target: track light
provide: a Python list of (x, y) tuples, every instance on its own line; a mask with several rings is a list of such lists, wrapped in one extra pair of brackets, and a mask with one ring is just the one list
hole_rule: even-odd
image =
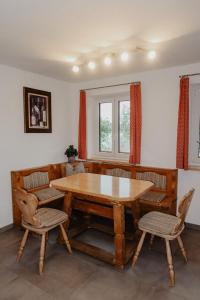
[(90, 61), (88, 64), (88, 68), (92, 70), (94, 70), (96, 67), (96, 63), (94, 61)]
[(78, 73), (80, 71), (80, 67), (76, 65), (75, 64), (72, 68), (72, 70), (74, 73)]
[(121, 56), (121, 60), (124, 62), (128, 61), (129, 57), (129, 53), (125, 51), (126, 52), (122, 52), (120, 58)]
[(149, 53), (147, 55), (148, 59), (153, 60), (156, 58), (156, 51), (155, 50), (151, 50), (147, 52)]
[(104, 63), (106, 66), (110, 66), (112, 64), (112, 60), (110, 56), (106, 56), (104, 59)]

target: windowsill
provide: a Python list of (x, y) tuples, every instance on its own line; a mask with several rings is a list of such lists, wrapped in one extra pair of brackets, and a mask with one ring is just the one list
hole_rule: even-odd
[(102, 157), (96, 156), (92, 156), (90, 157), (86, 160), (91, 161), (102, 162), (102, 163), (106, 162), (104, 163), (114, 163), (121, 164), (134, 165), (136, 164), (129, 163), (129, 160), (127, 159), (118, 158), (114, 157)]
[(107, 161), (116, 161), (116, 162), (118, 161), (128, 163), (129, 161), (130, 160), (120, 158), (112, 157), (103, 157), (103, 156), (101, 157), (97, 156), (93, 156), (87, 159), (92, 160)]
[(189, 165), (188, 170), (195, 171), (200, 171), (200, 165)]

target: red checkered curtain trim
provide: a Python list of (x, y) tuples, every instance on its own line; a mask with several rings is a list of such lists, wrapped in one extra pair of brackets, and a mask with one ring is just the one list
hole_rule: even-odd
[(178, 119), (177, 140), (176, 162), (176, 167), (180, 169), (184, 169), (187, 170), (188, 168), (188, 156), (189, 134), (189, 78), (187, 77), (182, 77), (180, 81), (180, 93), (179, 106)]
[(87, 157), (87, 150), (86, 131), (86, 92), (83, 90), (81, 90), (80, 93), (80, 100), (79, 119), (79, 126), (78, 145), (78, 155), (80, 159), (86, 159)]
[(138, 164), (140, 163), (141, 149), (141, 136), (142, 120), (141, 99), (141, 85), (142, 84), (139, 83), (135, 84), (131, 84), (130, 87), (130, 155), (129, 162), (134, 164)]

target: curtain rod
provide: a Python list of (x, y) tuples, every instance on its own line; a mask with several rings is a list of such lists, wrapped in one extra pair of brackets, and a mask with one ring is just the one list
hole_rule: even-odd
[(190, 74), (180, 75), (179, 78), (186, 77), (199, 76), (200, 76), (200, 73), (192, 73), (194, 74)]
[(110, 85), (104, 86), (94, 87), (94, 88), (80, 89), (86, 91), (99, 89), (113, 87), (121, 86), (125, 85), (136, 84), (140, 84), (139, 80), (138, 82), (131, 82), (119, 84)]

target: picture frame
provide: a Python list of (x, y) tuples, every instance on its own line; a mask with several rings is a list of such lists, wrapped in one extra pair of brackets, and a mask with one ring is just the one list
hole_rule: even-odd
[(23, 87), (24, 101), (24, 132), (27, 133), (52, 133), (52, 126), (51, 105), (51, 92), (45, 91), (40, 90), (27, 87)]

